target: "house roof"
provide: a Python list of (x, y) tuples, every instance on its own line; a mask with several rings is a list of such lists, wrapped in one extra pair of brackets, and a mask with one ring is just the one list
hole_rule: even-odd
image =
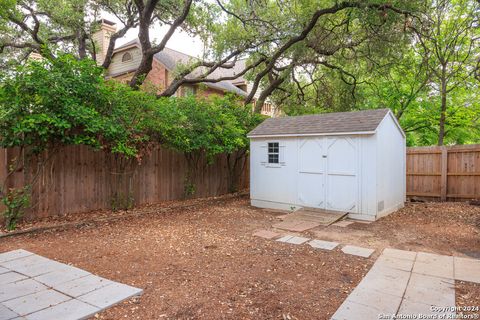
[(374, 133), (379, 124), (390, 111), (389, 109), (373, 109), (368, 110), (349, 112), (328, 113), (311, 115), (271, 118), (267, 119), (248, 134), (248, 137), (277, 136), (313, 135), (318, 134), (326, 135), (329, 134), (352, 133), (366, 133)]
[[(166, 69), (170, 71), (174, 71), (178, 64), (187, 64), (199, 59), (195, 57), (166, 47), (163, 50), (155, 54), (154, 58), (166, 67)], [(202, 84), (208, 87), (218, 90), (232, 92), (244, 97), (248, 94), (229, 81), (219, 81), (217, 82), (203, 82)], [(243, 69), (245, 65), (244, 60), (239, 60), (234, 66), (233, 68), (219, 68), (207, 77), (207, 79), (216, 79), (222, 77), (235, 75)], [(122, 45), (115, 49), (115, 53), (129, 47), (134, 46), (140, 47), (139, 39), (134, 39)], [(188, 75), (187, 78), (194, 78), (200, 75), (203, 69), (201, 68), (197, 68)], [(235, 83), (240, 83), (246, 81), (242, 76), (234, 80)]]

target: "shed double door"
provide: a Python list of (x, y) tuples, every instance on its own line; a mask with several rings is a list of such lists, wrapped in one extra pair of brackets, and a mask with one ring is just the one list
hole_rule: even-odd
[(338, 137), (316, 137), (300, 139), (298, 149), (298, 187), (297, 185), (299, 203), (304, 206), (322, 209), (354, 213), (358, 213), (359, 177), (359, 167), (358, 163), (359, 155), (359, 142), (358, 138), (337, 136)]

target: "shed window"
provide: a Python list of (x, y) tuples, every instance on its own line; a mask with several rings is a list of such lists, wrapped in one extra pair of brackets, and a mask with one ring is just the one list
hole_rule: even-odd
[(268, 145), (268, 163), (271, 164), (279, 164), (279, 143), (277, 142), (269, 142)]
[(122, 58), (122, 62), (126, 62), (132, 60), (132, 56), (130, 52), (127, 52), (123, 54)]

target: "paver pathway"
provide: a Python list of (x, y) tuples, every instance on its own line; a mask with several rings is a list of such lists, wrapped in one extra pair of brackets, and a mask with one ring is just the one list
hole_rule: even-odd
[(462, 280), (480, 283), (480, 260), (453, 257), (421, 252), (415, 252), (392, 249), (385, 249), (369, 272), (343, 303), (331, 318), (335, 320), (352, 319), (393, 319), (393, 315), (397, 314), (397, 319), (402, 319), (406, 316), (416, 315), (418, 319), (453, 319), (455, 312), (449, 308), (455, 306), (455, 295), (454, 280)]
[(95, 276), (88, 272), (20, 249), (0, 254), (0, 320), (21, 319), (40, 320), (45, 319), (68, 320), (85, 319), (100, 311), (129, 298), (141, 294), (143, 290)]

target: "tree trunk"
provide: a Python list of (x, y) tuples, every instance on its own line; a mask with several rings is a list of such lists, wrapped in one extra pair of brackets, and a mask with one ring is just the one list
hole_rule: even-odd
[(441, 89), (440, 87), (441, 95), (441, 111), (439, 125), (439, 131), (438, 146), (440, 146), (444, 145), (445, 129), (446, 114), (447, 102), (447, 87), (446, 70), (446, 66), (443, 66), (442, 68)]

